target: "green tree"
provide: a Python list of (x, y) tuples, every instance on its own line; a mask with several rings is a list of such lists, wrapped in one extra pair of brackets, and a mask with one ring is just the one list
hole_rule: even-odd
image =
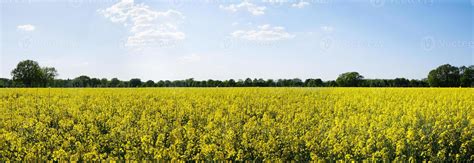
[(76, 87), (87, 87), (91, 86), (91, 78), (87, 76), (83, 75), (81, 76), (80, 76), (74, 79), (73, 79), (72, 83), (73, 81), (73, 86)]
[(138, 78), (133, 78), (135, 79), (131, 79), (129, 83), (130, 87), (140, 87), (142, 84), (141, 80)]
[(260, 78), (261, 79), (254, 79), (253, 81), (253, 85), (259, 87), (265, 87), (266, 85), (266, 81), (264, 79)]
[(185, 85), (188, 87), (193, 87), (195, 83), (194, 78), (190, 78), (185, 80)]
[(230, 79), (228, 82), (227, 86), (231, 87), (235, 87), (236, 85), (236, 81), (234, 79)]
[(468, 66), (470, 67), (463, 66), (459, 68), (460, 70), (460, 85), (463, 87), (474, 87), (474, 65)]
[(248, 78), (247, 77), (243, 83), (244, 87), (249, 87), (253, 85), (253, 83), (252, 79)]
[(396, 87), (408, 87), (410, 83), (411, 82), (407, 79), (403, 78), (395, 78), (393, 81), (393, 85), (391, 86)]
[(11, 86), (11, 81), (8, 79), (4, 78), (0, 78), (0, 88), (9, 87)]
[(41, 86), (48, 86), (54, 85), (50, 82), (54, 82), (54, 78), (58, 75), (57, 70), (53, 67), (45, 67), (41, 68), (37, 61), (29, 60), (25, 60), (18, 63), (17, 66), (11, 73), (13, 80), (18, 83), (22, 83), (24, 87)]
[(52, 81), (53, 83), (55, 78), (58, 74), (57, 71), (54, 67), (43, 67), (42, 69), (41, 67), (42, 73), (42, 84), (45, 86), (52, 85)]
[(155, 82), (152, 80), (147, 80), (149, 81), (145, 82), (144, 86), (147, 87), (154, 87), (155, 86)]
[(456, 87), (460, 86), (460, 77), (459, 68), (452, 66), (449, 64), (444, 64), (433, 70), (429, 72), (428, 77), (428, 81), (430, 86), (433, 87)]
[(40, 86), (44, 82), (44, 78), (43, 71), (39, 65), (38, 62), (31, 60), (26, 60), (18, 63), (16, 68), (11, 72), (12, 77), (14, 81), (22, 83), (25, 87)]
[(272, 79), (268, 79), (266, 82), (266, 86), (269, 87), (274, 87), (275, 85), (275, 81)]
[(96, 78), (91, 78), (90, 82), (90, 86), (93, 87), (99, 87), (101, 83), (100, 79)]
[(122, 83), (121, 82), (120, 80), (116, 78), (112, 78), (109, 84), (110, 87), (120, 87), (118, 86)]
[(306, 79), (304, 83), (305, 86), (308, 87), (319, 87), (323, 85), (323, 81), (320, 79)]
[(107, 78), (102, 78), (100, 81), (100, 86), (103, 87), (108, 87), (109, 85), (108, 86), (108, 82)]
[(348, 72), (340, 75), (339, 76), (336, 80), (337, 85), (341, 86), (342, 87), (355, 87), (359, 85), (363, 79), (364, 77), (357, 72)]

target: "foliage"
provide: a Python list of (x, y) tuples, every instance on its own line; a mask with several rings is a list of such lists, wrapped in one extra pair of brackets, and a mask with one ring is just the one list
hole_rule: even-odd
[(85, 75), (82, 75), (72, 80), (73, 86), (76, 87), (90, 87), (91, 85), (91, 78)]
[(137, 78), (133, 78), (135, 79), (131, 79), (129, 83), (130, 83), (130, 87), (140, 87), (142, 84), (141, 80)]
[(464, 66), (462, 66), (458, 69), (460, 69), (460, 83), (462, 87), (474, 87), (474, 65), (472, 65), (468, 67)]
[(338, 86), (347, 87), (355, 87), (359, 86), (359, 85), (364, 77), (357, 72), (349, 72), (339, 75), (339, 76), (336, 80)]
[(172, 160), (240, 160), (281, 161), (294, 160), (298, 162), (312, 160), (406, 160), (455, 161), (474, 162), (474, 95), (471, 88), (314, 88), (207, 88), (115, 89), (56, 89), (0, 89), (0, 161), (13, 160), (70, 160), (74, 161), (89, 160), (149, 160), (153, 159)]
[(459, 68), (448, 64), (444, 64), (446, 65), (442, 65), (435, 69), (429, 72), (428, 79), (430, 86), (435, 87), (456, 87), (460, 86), (460, 77)]
[(386, 79), (366, 79), (357, 72), (349, 72), (339, 75), (336, 81), (331, 80), (325, 81), (318, 79), (314, 79), (310, 78), (303, 81), (299, 78), (289, 79), (280, 79), (276, 80), (270, 79), (265, 80), (261, 78), (257, 79), (246, 78), (245, 80), (237, 80), (232, 79), (226, 80), (212, 80), (212, 79), (200, 81), (191, 78), (183, 80), (176, 80), (172, 81), (166, 80), (162, 80), (155, 82), (151, 80), (144, 82), (139, 78), (135, 78), (128, 81), (122, 81), (114, 77), (109, 81), (105, 78), (100, 79), (82, 75), (72, 80), (68, 79), (54, 79), (58, 74), (54, 67), (47, 67), (41, 68), (36, 61), (28, 60), (19, 63), (17, 67), (12, 71), (13, 81), (9, 79), (0, 79), (0, 87), (29, 87), (33, 86), (38, 87), (339, 87), (429, 87), (474, 87), (474, 66), (465, 67), (467, 66), (456, 67), (448, 64), (442, 65), (430, 72), (427, 79), (418, 80), (414, 79), (410, 80), (404, 78)]
[(11, 75), (13, 76), (13, 80), (16, 81), (23, 83), (25, 87), (37, 86), (41, 85), (42, 79), (44, 78), (43, 71), (39, 65), (36, 61), (29, 60), (25, 60), (18, 63), (16, 69), (12, 70)]
[(55, 77), (58, 76), (57, 70), (53, 67), (44, 67), (42, 68), (41, 69), (41, 73), (42, 71), (41, 78), (42, 83), (43, 81), (44, 86), (47, 86), (47, 84), (53, 82)]
[(154, 87), (155, 85), (154, 81), (150, 80), (149, 80), (145, 82), (143, 86), (146, 87)]

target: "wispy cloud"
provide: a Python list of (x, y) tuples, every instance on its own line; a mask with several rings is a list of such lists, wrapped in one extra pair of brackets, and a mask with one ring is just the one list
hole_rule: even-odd
[(268, 24), (264, 25), (258, 26), (256, 30), (238, 30), (231, 33), (231, 36), (235, 38), (243, 39), (253, 41), (274, 41), (285, 40), (290, 39), (295, 37), (295, 35), (291, 34), (286, 31), (284, 27), (279, 26), (273, 27), (271, 25)]
[(155, 11), (145, 4), (135, 4), (133, 0), (123, 0), (107, 8), (98, 10), (98, 12), (106, 18), (115, 23), (120, 23), (129, 29), (130, 35), (127, 39), (126, 43), (126, 47), (139, 48), (147, 47), (153, 45), (165, 45), (177, 41), (185, 39), (185, 33), (179, 30), (178, 27), (185, 18), (179, 11), (169, 10), (161, 12)]
[(303, 8), (309, 5), (311, 3), (304, 1), (300, 1), (300, 2), (292, 4), (291, 6), (295, 8)]
[(34, 26), (30, 24), (27, 24), (23, 25), (19, 25), (17, 26), (17, 30), (29, 32), (34, 31), (36, 29), (35, 26)]
[(274, 5), (281, 5), (285, 3), (287, 3), (291, 0), (263, 0), (262, 2), (268, 3)]
[(236, 12), (240, 10), (246, 10), (251, 13), (251, 14), (256, 16), (265, 14), (265, 11), (266, 7), (264, 6), (259, 6), (250, 2), (246, 1), (244, 1), (239, 4), (231, 4), (227, 6), (221, 5), (219, 7), (224, 10), (226, 10), (232, 12)]

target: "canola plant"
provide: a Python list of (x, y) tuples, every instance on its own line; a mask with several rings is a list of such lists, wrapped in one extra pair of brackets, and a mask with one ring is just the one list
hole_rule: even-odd
[(249, 160), (274, 161), (346, 160), (460, 161), (474, 162), (474, 93), (472, 88), (215, 88), (187, 88), (75, 89), (65, 89), (31, 88), (29, 89), (0, 89), (0, 161), (17, 160), (66, 160), (71, 161), (94, 160), (232, 160), (240, 161)]

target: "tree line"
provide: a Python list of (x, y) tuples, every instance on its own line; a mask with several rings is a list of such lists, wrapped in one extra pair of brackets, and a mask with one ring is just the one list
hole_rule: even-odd
[(143, 81), (139, 78), (135, 78), (125, 81), (114, 78), (110, 79), (104, 78), (94, 78), (84, 75), (71, 79), (56, 79), (58, 73), (54, 67), (43, 67), (39, 66), (38, 62), (30, 60), (20, 61), (17, 66), (11, 73), (13, 79), (0, 78), (0, 87), (474, 87), (474, 65), (457, 67), (447, 64), (442, 65), (430, 71), (427, 78), (419, 80), (415, 79), (398, 78), (392, 79), (366, 79), (357, 72), (349, 72), (340, 74), (336, 80), (332, 80), (324, 81), (318, 78), (302, 80), (297, 78), (291, 79), (280, 79), (276, 80), (270, 79), (253, 79), (249, 78), (236, 80), (232, 79), (226, 80), (194, 80), (193, 78), (182, 80), (173, 80), (175, 81), (165, 80), (156, 81), (151, 80)]

